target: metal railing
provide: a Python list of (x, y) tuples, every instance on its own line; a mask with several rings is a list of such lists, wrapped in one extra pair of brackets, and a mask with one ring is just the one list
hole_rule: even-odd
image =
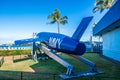
[[(55, 73), (51, 73), (37, 72), (27, 72), (13, 71), (8, 71), (0, 70), (0, 80), (64, 80), (60, 78), (59, 75), (60, 74)], [(118, 77), (110, 76), (97, 75), (95, 76), (82, 77), (71, 79), (66, 79), (69, 80), (120, 80), (120, 76), (118, 79)]]
[(61, 80), (59, 76), (57, 76), (59, 75), (54, 73), (50, 73), (36, 72), (27, 72), (13, 71), (8, 71), (0, 70), (0, 80)]

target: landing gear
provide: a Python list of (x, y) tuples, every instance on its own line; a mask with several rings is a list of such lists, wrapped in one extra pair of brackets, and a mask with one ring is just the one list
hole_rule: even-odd
[[(67, 68), (66, 73), (64, 74), (60, 74), (60, 77), (63, 79), (68, 79), (80, 77), (86, 76), (90, 76), (99, 74), (104, 73), (102, 71), (98, 71), (96, 67), (96, 64), (85, 58), (81, 56), (75, 55), (69, 55), (77, 59), (85, 64), (90, 67), (90, 70), (88, 71), (81, 72), (77, 72), (75, 71), (75, 67), (63, 58), (60, 56), (54, 51), (50, 49), (49, 50), (47, 46), (44, 46), (40, 44), (35, 44), (33, 45), (34, 49), (33, 47), (34, 51), (33, 49), (34, 54), (33, 52), (34, 55), (32, 55), (37, 57), (33, 58), (33, 59), (37, 61), (42, 58), (47, 58), (45, 59), (52, 58), (53, 59), (62, 65)], [(36, 54), (36, 51), (38, 53), (39, 51), (39, 54)]]

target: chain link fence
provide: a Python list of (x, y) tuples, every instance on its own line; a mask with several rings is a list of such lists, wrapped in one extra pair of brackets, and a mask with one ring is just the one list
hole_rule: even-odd
[(0, 71), (0, 80), (62, 80), (59, 76), (58, 74), (50, 73), (34, 72), (26, 72), (12, 71)]
[[(0, 69), (0, 80), (64, 80), (60, 78), (59, 75), (59, 74), (52, 73), (48, 73), (36, 72), (26, 72), (12, 71), (1, 71)], [(94, 76), (83, 77), (72, 79), (66, 79), (69, 80), (120, 80), (120, 78), (109, 76), (105, 76), (98, 75)]]

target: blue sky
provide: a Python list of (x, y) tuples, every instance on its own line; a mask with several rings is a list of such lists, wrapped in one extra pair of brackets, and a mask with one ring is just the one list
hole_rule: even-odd
[[(80, 22), (83, 17), (92, 16), (94, 16), (94, 18), (87, 29), (81, 40), (82, 41), (88, 41), (90, 36), (91, 26), (94, 23), (92, 22), (96, 22), (104, 15), (105, 11), (101, 14), (98, 12), (94, 14), (92, 11), (92, 10), (94, 7), (94, 2), (97, 0), (87, 0), (89, 1), (83, 0), (0, 0), (0, 44), (7, 43), (13, 43), (14, 41), (15, 40), (28, 38), (32, 37), (32, 33), (35, 32), (39, 33), (40, 32), (57, 32), (57, 24), (47, 25), (49, 24), (45, 24), (51, 20), (47, 20), (47, 16), (52, 13), (55, 9), (59, 9), (61, 11), (61, 15), (64, 16), (68, 16), (68, 24), (64, 25), (60, 25), (61, 27), (61, 33), (69, 36), (73, 36), (72, 35), (76, 29)], [(95, 38), (94, 40), (96, 40)]]

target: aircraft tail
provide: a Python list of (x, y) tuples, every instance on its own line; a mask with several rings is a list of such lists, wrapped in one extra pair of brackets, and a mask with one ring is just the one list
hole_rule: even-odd
[(94, 16), (89, 16), (91, 17), (87, 17), (83, 18), (78, 27), (74, 33), (72, 37), (73, 39), (79, 41), (81, 38), (86, 29), (93, 17)]

